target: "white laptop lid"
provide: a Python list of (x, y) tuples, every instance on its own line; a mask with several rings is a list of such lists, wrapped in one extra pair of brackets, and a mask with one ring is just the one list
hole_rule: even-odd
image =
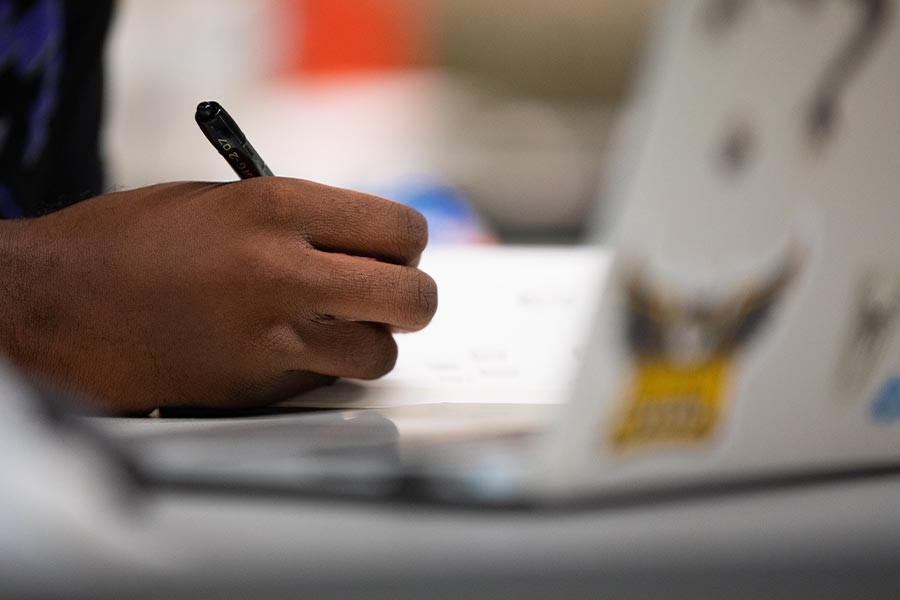
[(549, 491), (636, 489), (738, 477), (861, 466), (900, 460), (900, 12), (895, 2), (775, 2), (764, 0), (700, 0), (669, 5), (640, 97), (643, 137), (628, 153), (627, 179), (616, 189), (625, 207), (615, 236), (613, 268), (600, 300), (593, 332), (573, 396), (540, 450), (538, 485)]

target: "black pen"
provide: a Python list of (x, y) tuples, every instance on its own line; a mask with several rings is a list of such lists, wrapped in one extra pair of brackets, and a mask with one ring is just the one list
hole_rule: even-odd
[[(272, 172), (252, 146), (234, 120), (221, 105), (214, 101), (206, 101), (198, 104), (195, 115), (195, 119), (203, 134), (224, 158), (241, 179), (265, 176), (273, 176)], [(174, 408), (160, 407), (157, 412), (158, 417), (207, 418), (241, 415), (245, 416), (264, 413), (237, 412), (226, 409), (186, 408)]]
[(236, 123), (223, 107), (214, 101), (206, 101), (200, 103), (197, 107), (195, 119), (201, 130), (209, 141), (226, 160), (238, 176), (242, 179), (263, 176), (273, 176), (272, 172), (255, 150)]

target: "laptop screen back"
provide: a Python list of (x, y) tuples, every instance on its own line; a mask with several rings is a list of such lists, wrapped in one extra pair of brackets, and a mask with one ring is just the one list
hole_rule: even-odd
[(664, 17), (653, 56), (637, 98), (640, 137), (625, 150), (628, 161), (610, 200), (624, 206), (615, 234), (613, 267), (597, 308), (596, 321), (576, 388), (559, 421), (541, 445), (537, 484), (547, 490), (624, 489), (847, 468), (900, 460), (900, 112), (900, 15), (894, 2), (820, 3), (702, 0), (672, 3)]

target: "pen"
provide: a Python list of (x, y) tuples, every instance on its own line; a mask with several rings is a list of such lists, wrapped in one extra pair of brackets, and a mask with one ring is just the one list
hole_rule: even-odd
[[(272, 172), (250, 143), (235, 121), (220, 104), (214, 101), (205, 101), (198, 104), (195, 115), (196, 122), (207, 139), (226, 160), (238, 176), (242, 179), (264, 176), (273, 176)], [(185, 409), (160, 407), (157, 414), (161, 417), (179, 417), (194, 418), (221, 417), (228, 413), (231, 417), (236, 413), (218, 409)], [(240, 413), (245, 415), (258, 413)]]
[(205, 101), (198, 105), (195, 115), (195, 119), (201, 130), (209, 141), (226, 160), (238, 176), (242, 179), (263, 176), (273, 176), (272, 172), (252, 146), (234, 120), (221, 105), (214, 101)]

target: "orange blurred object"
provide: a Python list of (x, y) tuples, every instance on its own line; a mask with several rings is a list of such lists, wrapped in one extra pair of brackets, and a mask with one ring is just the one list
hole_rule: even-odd
[(426, 0), (294, 0), (284, 2), (284, 13), (290, 33), (286, 60), (289, 75), (317, 75), (402, 68), (421, 65), (427, 61), (428, 20)]

